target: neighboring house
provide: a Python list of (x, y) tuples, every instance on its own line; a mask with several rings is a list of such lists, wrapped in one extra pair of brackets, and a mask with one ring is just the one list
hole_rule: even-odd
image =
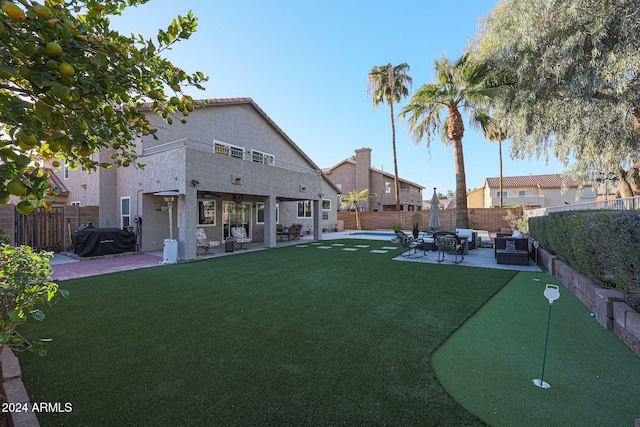
[[(547, 207), (573, 203), (578, 200), (587, 201), (596, 200), (597, 192), (587, 183), (573, 179), (565, 178), (560, 174), (548, 174), (546, 175), (535, 175), (508, 177), (503, 177), (503, 207), (517, 205), (529, 208)], [(483, 187), (468, 193), (468, 208), (487, 208), (500, 206), (500, 187), (499, 178), (486, 178)]]
[[(347, 194), (352, 191), (360, 192), (366, 189), (377, 196), (363, 202), (360, 207), (365, 211), (395, 211), (396, 202), (395, 195), (394, 175), (384, 171), (371, 167), (371, 148), (362, 148), (356, 151), (355, 160), (346, 159), (334, 166), (323, 170), (326, 176), (341, 190), (342, 194)], [(422, 209), (422, 191), (424, 187), (406, 180), (399, 178), (400, 194), (400, 209), (404, 211), (418, 211)], [(335, 199), (339, 205), (339, 199)]]
[[(158, 140), (145, 136), (138, 144), (139, 162), (146, 165), (142, 170), (134, 167), (103, 169), (92, 173), (62, 168), (55, 174), (69, 192), (66, 203), (100, 207), (99, 227), (120, 227), (133, 226), (140, 233), (141, 250), (162, 249), (164, 240), (169, 237), (170, 217), (173, 239), (177, 238), (179, 259), (196, 259), (196, 227), (203, 227), (209, 239), (223, 240), (230, 236), (230, 227), (242, 226), (254, 242), (264, 242), (265, 247), (276, 247), (276, 223), (284, 224), (301, 223), (304, 230), (312, 230), (315, 239), (321, 240), (323, 227), (333, 228), (337, 222), (336, 205), (338, 190), (316, 165), (251, 98), (232, 98), (197, 102), (198, 106), (190, 115), (186, 124), (167, 125), (154, 113), (148, 110), (144, 113), (156, 128)], [(110, 162), (112, 151), (99, 152), (99, 161)]]

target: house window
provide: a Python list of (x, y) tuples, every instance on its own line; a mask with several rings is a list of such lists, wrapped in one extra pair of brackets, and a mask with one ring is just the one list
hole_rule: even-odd
[(532, 196), (532, 191), (530, 190), (525, 190), (527, 191), (521, 190), (518, 193), (518, 197), (527, 197)]
[[(264, 224), (264, 216), (265, 204), (263, 203), (257, 203), (256, 206), (256, 219), (257, 217), (256, 223), (259, 224)], [(279, 224), (279, 205), (280, 204), (276, 203), (276, 218), (275, 222)]]
[(275, 164), (275, 156), (265, 153), (254, 150), (251, 151), (252, 161), (269, 165), (270, 166), (274, 166)]
[(75, 206), (79, 207), (81, 206), (80, 201), (72, 201), (71, 203), (70, 201), (70, 206)]
[[(502, 195), (504, 196), (502, 197), (507, 197), (508, 193), (507, 191), (503, 191)], [(496, 191), (496, 197), (500, 197), (500, 191), (498, 191), (500, 190)]]
[(322, 202), (322, 209), (325, 211), (330, 211), (331, 209), (331, 200), (329, 199), (323, 199)]
[(312, 201), (308, 200), (300, 200), (302, 201), (298, 201), (298, 210), (297, 217), (300, 218), (311, 218), (312, 216)]
[(596, 193), (594, 189), (592, 188), (583, 188), (581, 193), (581, 197), (586, 198), (594, 198), (596, 197)]
[(198, 200), (198, 225), (216, 225), (216, 205), (214, 200)]
[(65, 161), (63, 169), (63, 177), (65, 180), (69, 179), (69, 167), (67, 163)]
[(121, 227), (127, 227), (131, 225), (130, 222), (130, 197), (122, 197), (121, 200)]
[(390, 194), (392, 190), (392, 185), (390, 181), (385, 181), (385, 192), (386, 194)]
[(242, 159), (244, 159), (244, 153), (245, 151), (243, 147), (235, 146), (222, 142), (214, 140), (214, 153)]

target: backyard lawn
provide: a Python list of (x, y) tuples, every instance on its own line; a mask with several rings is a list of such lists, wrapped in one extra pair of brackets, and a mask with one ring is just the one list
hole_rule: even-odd
[[(70, 298), (48, 310), (46, 321), (23, 326), (22, 335), (54, 338), (49, 353), (44, 359), (30, 354), (20, 354), (25, 384), (34, 402), (72, 402), (72, 413), (38, 414), (42, 425), (453, 425), (483, 425), (480, 411), (466, 411), (442, 386), (431, 363), (434, 352), (497, 293), (519, 273), (512, 271), (391, 261), (400, 252), (370, 253), (389, 244), (382, 241), (343, 240), (323, 243), (332, 249), (294, 246), (62, 282), (62, 287), (70, 291)], [(534, 361), (539, 362), (542, 342), (536, 331)], [(640, 371), (637, 361), (628, 369)]]

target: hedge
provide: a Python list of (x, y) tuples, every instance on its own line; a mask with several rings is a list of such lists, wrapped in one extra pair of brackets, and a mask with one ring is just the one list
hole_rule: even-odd
[(530, 236), (540, 242), (540, 246), (561, 259), (577, 271), (604, 287), (616, 288), (626, 295), (627, 303), (640, 312), (640, 211), (585, 210), (581, 211), (555, 212), (546, 216), (529, 218)]

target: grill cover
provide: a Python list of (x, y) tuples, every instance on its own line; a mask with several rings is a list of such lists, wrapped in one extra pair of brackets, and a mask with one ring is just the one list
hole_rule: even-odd
[(80, 230), (75, 231), (72, 236), (74, 247), (74, 252), (81, 257), (88, 257), (135, 251), (136, 238), (135, 234), (118, 228), (85, 228)]

